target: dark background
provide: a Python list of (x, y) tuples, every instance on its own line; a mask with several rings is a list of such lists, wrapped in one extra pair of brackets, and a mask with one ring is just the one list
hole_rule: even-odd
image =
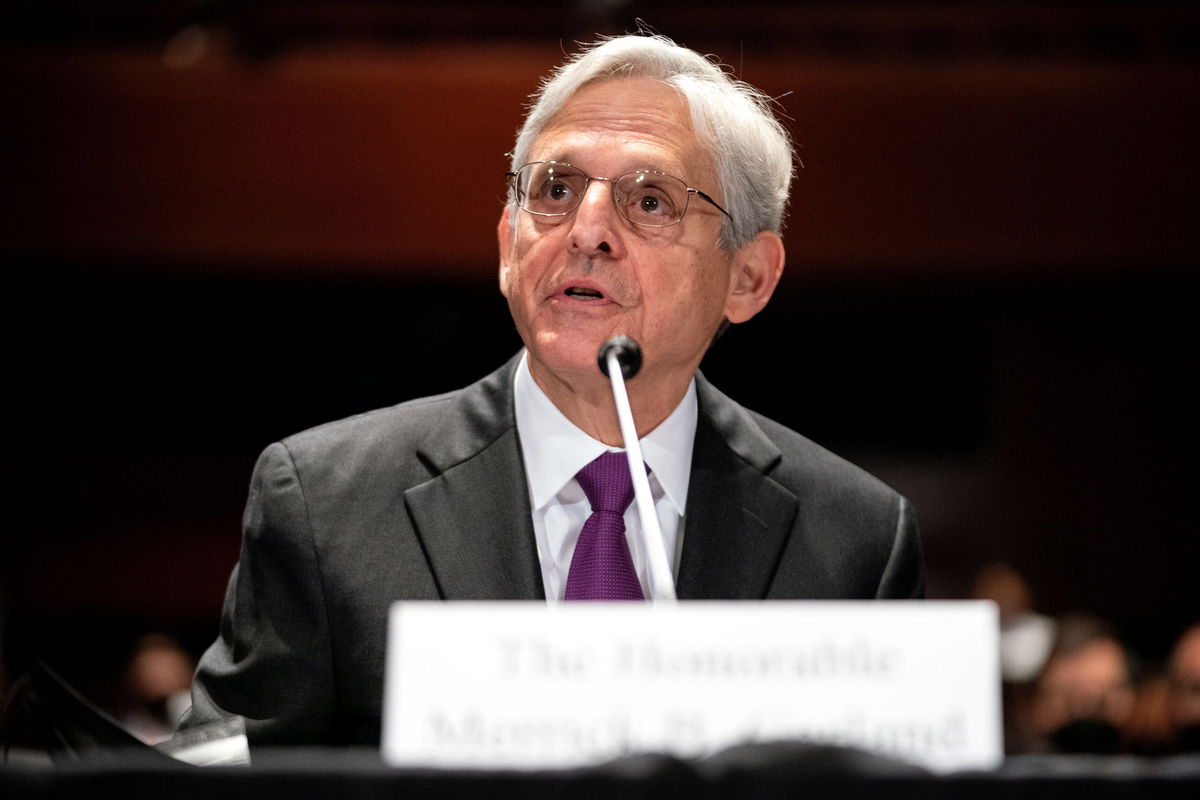
[(926, 542), (931, 597), (964, 597), (979, 567), (1000, 558), (1027, 575), (1044, 612), (1091, 611), (1107, 618), (1152, 663), (1187, 622), (1197, 619), (1195, 315), (1200, 118), (1200, 14), (1183, 3), (1056, 4), (548, 2), (77, 2), (7, 3), (0, 31), (0, 153), (5, 176), (0, 221), (5, 346), (4, 525), (0, 541), (0, 690), (40, 654), (89, 692), (102, 695), (141, 632), (168, 631), (196, 654), (215, 634), (224, 584), (237, 556), (241, 507), (256, 453), (273, 440), (316, 423), (468, 383), (503, 362), (520, 346), (496, 287), (495, 235), (507, 158), (527, 94), (574, 42), (633, 29), (637, 19), (732, 66), (738, 75), (777, 97), (805, 165), (795, 182), (784, 283), (767, 311), (718, 342), (703, 370), (731, 395), (868, 467), (917, 502)]

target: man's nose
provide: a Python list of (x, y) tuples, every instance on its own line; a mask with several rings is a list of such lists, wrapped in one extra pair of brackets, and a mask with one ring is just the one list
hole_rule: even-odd
[(610, 181), (591, 179), (579, 206), (575, 212), (571, 234), (571, 244), (573, 248), (585, 253), (602, 252), (613, 257), (619, 257), (623, 239), (622, 221), (617, 212), (613, 195), (614, 187)]

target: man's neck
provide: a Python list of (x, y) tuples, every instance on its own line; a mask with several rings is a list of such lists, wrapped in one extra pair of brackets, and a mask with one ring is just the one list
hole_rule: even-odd
[[(530, 373), (538, 386), (567, 419), (593, 438), (613, 447), (624, 446), (609, 379), (593, 368), (594, 375), (562, 375), (550, 372), (532, 358), (529, 362)], [(628, 382), (627, 390), (639, 440), (660, 425), (681, 402), (691, 382), (692, 374), (677, 376), (672, 380), (655, 379), (650, 375), (643, 374)]]

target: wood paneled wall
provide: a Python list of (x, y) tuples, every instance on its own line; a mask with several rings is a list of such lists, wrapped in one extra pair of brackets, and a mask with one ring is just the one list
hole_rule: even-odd
[[(3, 163), (8, 188), (0, 202), (0, 240), (9, 252), (90, 261), (265, 270), (452, 274), (490, 279), (496, 261), (494, 228), (504, 189), (502, 174), (526, 98), (541, 76), (561, 60), (560, 46), (468, 43), (384, 48), (333, 46), (249, 62), (212, 40), (201, 44), (188, 64), (171, 66), (171, 54), (149, 49), (10, 50), (0, 57), (0, 100), (7, 114)], [(790, 281), (833, 272), (896, 275), (918, 272), (979, 274), (1190, 266), (1200, 253), (1192, 219), (1200, 176), (1200, 103), (1196, 102), (1196, 69), (1187, 63), (1035, 62), (964, 61), (936, 63), (805, 60), (774, 51), (717, 54), (742, 65), (741, 76), (778, 98), (804, 165), (795, 184), (789, 233)]]

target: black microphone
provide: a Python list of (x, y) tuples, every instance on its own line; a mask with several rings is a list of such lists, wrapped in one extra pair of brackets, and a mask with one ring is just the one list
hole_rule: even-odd
[(602, 344), (598, 352), (597, 360), (600, 370), (605, 376), (609, 377), (608, 358), (609, 352), (615, 352), (621, 368), (622, 377), (627, 380), (635, 376), (638, 372), (642, 364), (642, 355), (640, 347), (636, 341), (627, 335), (618, 335), (609, 339)]

